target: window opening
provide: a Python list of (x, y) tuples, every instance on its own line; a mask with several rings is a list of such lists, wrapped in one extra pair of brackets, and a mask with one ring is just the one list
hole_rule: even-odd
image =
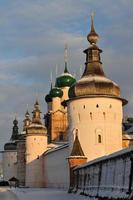
[(59, 135), (59, 140), (62, 141), (63, 141), (63, 132), (60, 132)]
[(98, 135), (98, 143), (101, 143), (102, 142), (101, 137), (101, 135)]
[(92, 121), (92, 112), (90, 112), (90, 117)]

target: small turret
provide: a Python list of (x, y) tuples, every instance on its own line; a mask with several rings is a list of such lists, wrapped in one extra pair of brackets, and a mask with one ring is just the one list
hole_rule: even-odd
[(32, 113), (33, 113), (32, 122), (32, 123), (41, 124), (42, 124), (41, 119), (41, 114), (40, 107), (38, 101), (38, 99), (36, 99), (36, 101), (34, 105), (34, 109)]
[(15, 118), (13, 122), (13, 126), (11, 139), (9, 139), (13, 141), (18, 139), (18, 133), (19, 135), (18, 128), (19, 130), (18, 125), (18, 121), (16, 117)]
[(27, 109), (27, 112), (25, 114), (25, 118), (23, 122), (24, 122), (23, 129), (23, 131), (26, 131), (29, 126), (31, 122), (30, 117), (30, 115)]

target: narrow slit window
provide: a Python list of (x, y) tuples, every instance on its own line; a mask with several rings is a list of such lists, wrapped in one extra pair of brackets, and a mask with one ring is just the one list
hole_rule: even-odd
[(99, 133), (98, 138), (98, 143), (102, 143), (101, 135)]
[(90, 117), (92, 121), (92, 112), (90, 112)]
[(104, 118), (105, 120), (105, 115), (106, 115), (104, 111), (103, 113)]

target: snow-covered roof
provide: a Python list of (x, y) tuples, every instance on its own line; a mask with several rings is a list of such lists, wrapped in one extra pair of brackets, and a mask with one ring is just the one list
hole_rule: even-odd
[(75, 168), (75, 171), (77, 169), (84, 168), (91, 165), (98, 163), (98, 162), (107, 160), (111, 159), (115, 157), (119, 157), (125, 154), (127, 154), (131, 152), (133, 153), (133, 146), (131, 146), (131, 147), (123, 149), (114, 153), (104, 156), (101, 157), (94, 160), (90, 161)]
[(35, 127), (40, 128), (44, 128), (44, 125), (42, 124), (31, 123), (29, 127)]
[(133, 134), (124, 134), (123, 137), (123, 139), (127, 139), (132, 140), (133, 138)]
[(52, 153), (59, 150), (66, 148), (69, 146), (68, 143), (67, 144), (63, 144), (52, 148), (53, 149), (47, 150), (44, 154), (44, 156), (50, 153)]

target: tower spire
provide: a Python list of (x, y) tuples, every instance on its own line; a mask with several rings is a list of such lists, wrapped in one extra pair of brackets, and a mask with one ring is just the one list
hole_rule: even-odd
[(53, 83), (53, 74), (51, 70), (50, 75), (51, 86)]
[(68, 73), (67, 64), (68, 66), (68, 49), (67, 44), (65, 44), (64, 57), (65, 66), (64, 73)]
[(18, 138), (18, 133), (19, 135), (18, 128), (19, 130), (18, 125), (18, 121), (15, 113), (15, 118), (13, 122), (13, 126), (11, 140), (14, 141), (12, 140), (17, 140)]
[(96, 32), (94, 26), (94, 13), (92, 13), (91, 16), (91, 28), (90, 32), (87, 37), (87, 39), (90, 43), (91, 44), (96, 44), (99, 38), (99, 36)]
[(91, 21), (90, 32), (87, 37), (87, 41), (88, 40), (90, 44), (89, 48), (87, 48), (84, 52), (86, 55), (86, 63), (85, 63), (86, 65), (85, 70), (83, 76), (93, 75), (104, 76), (105, 76), (104, 72), (102, 68), (102, 67), (101, 63), (102, 64), (101, 60), (100, 55), (102, 52), (101, 48), (100, 50), (99, 48), (96, 43), (97, 43), (98, 39), (99, 39), (99, 35), (96, 32), (94, 26), (94, 14), (91, 14)]

